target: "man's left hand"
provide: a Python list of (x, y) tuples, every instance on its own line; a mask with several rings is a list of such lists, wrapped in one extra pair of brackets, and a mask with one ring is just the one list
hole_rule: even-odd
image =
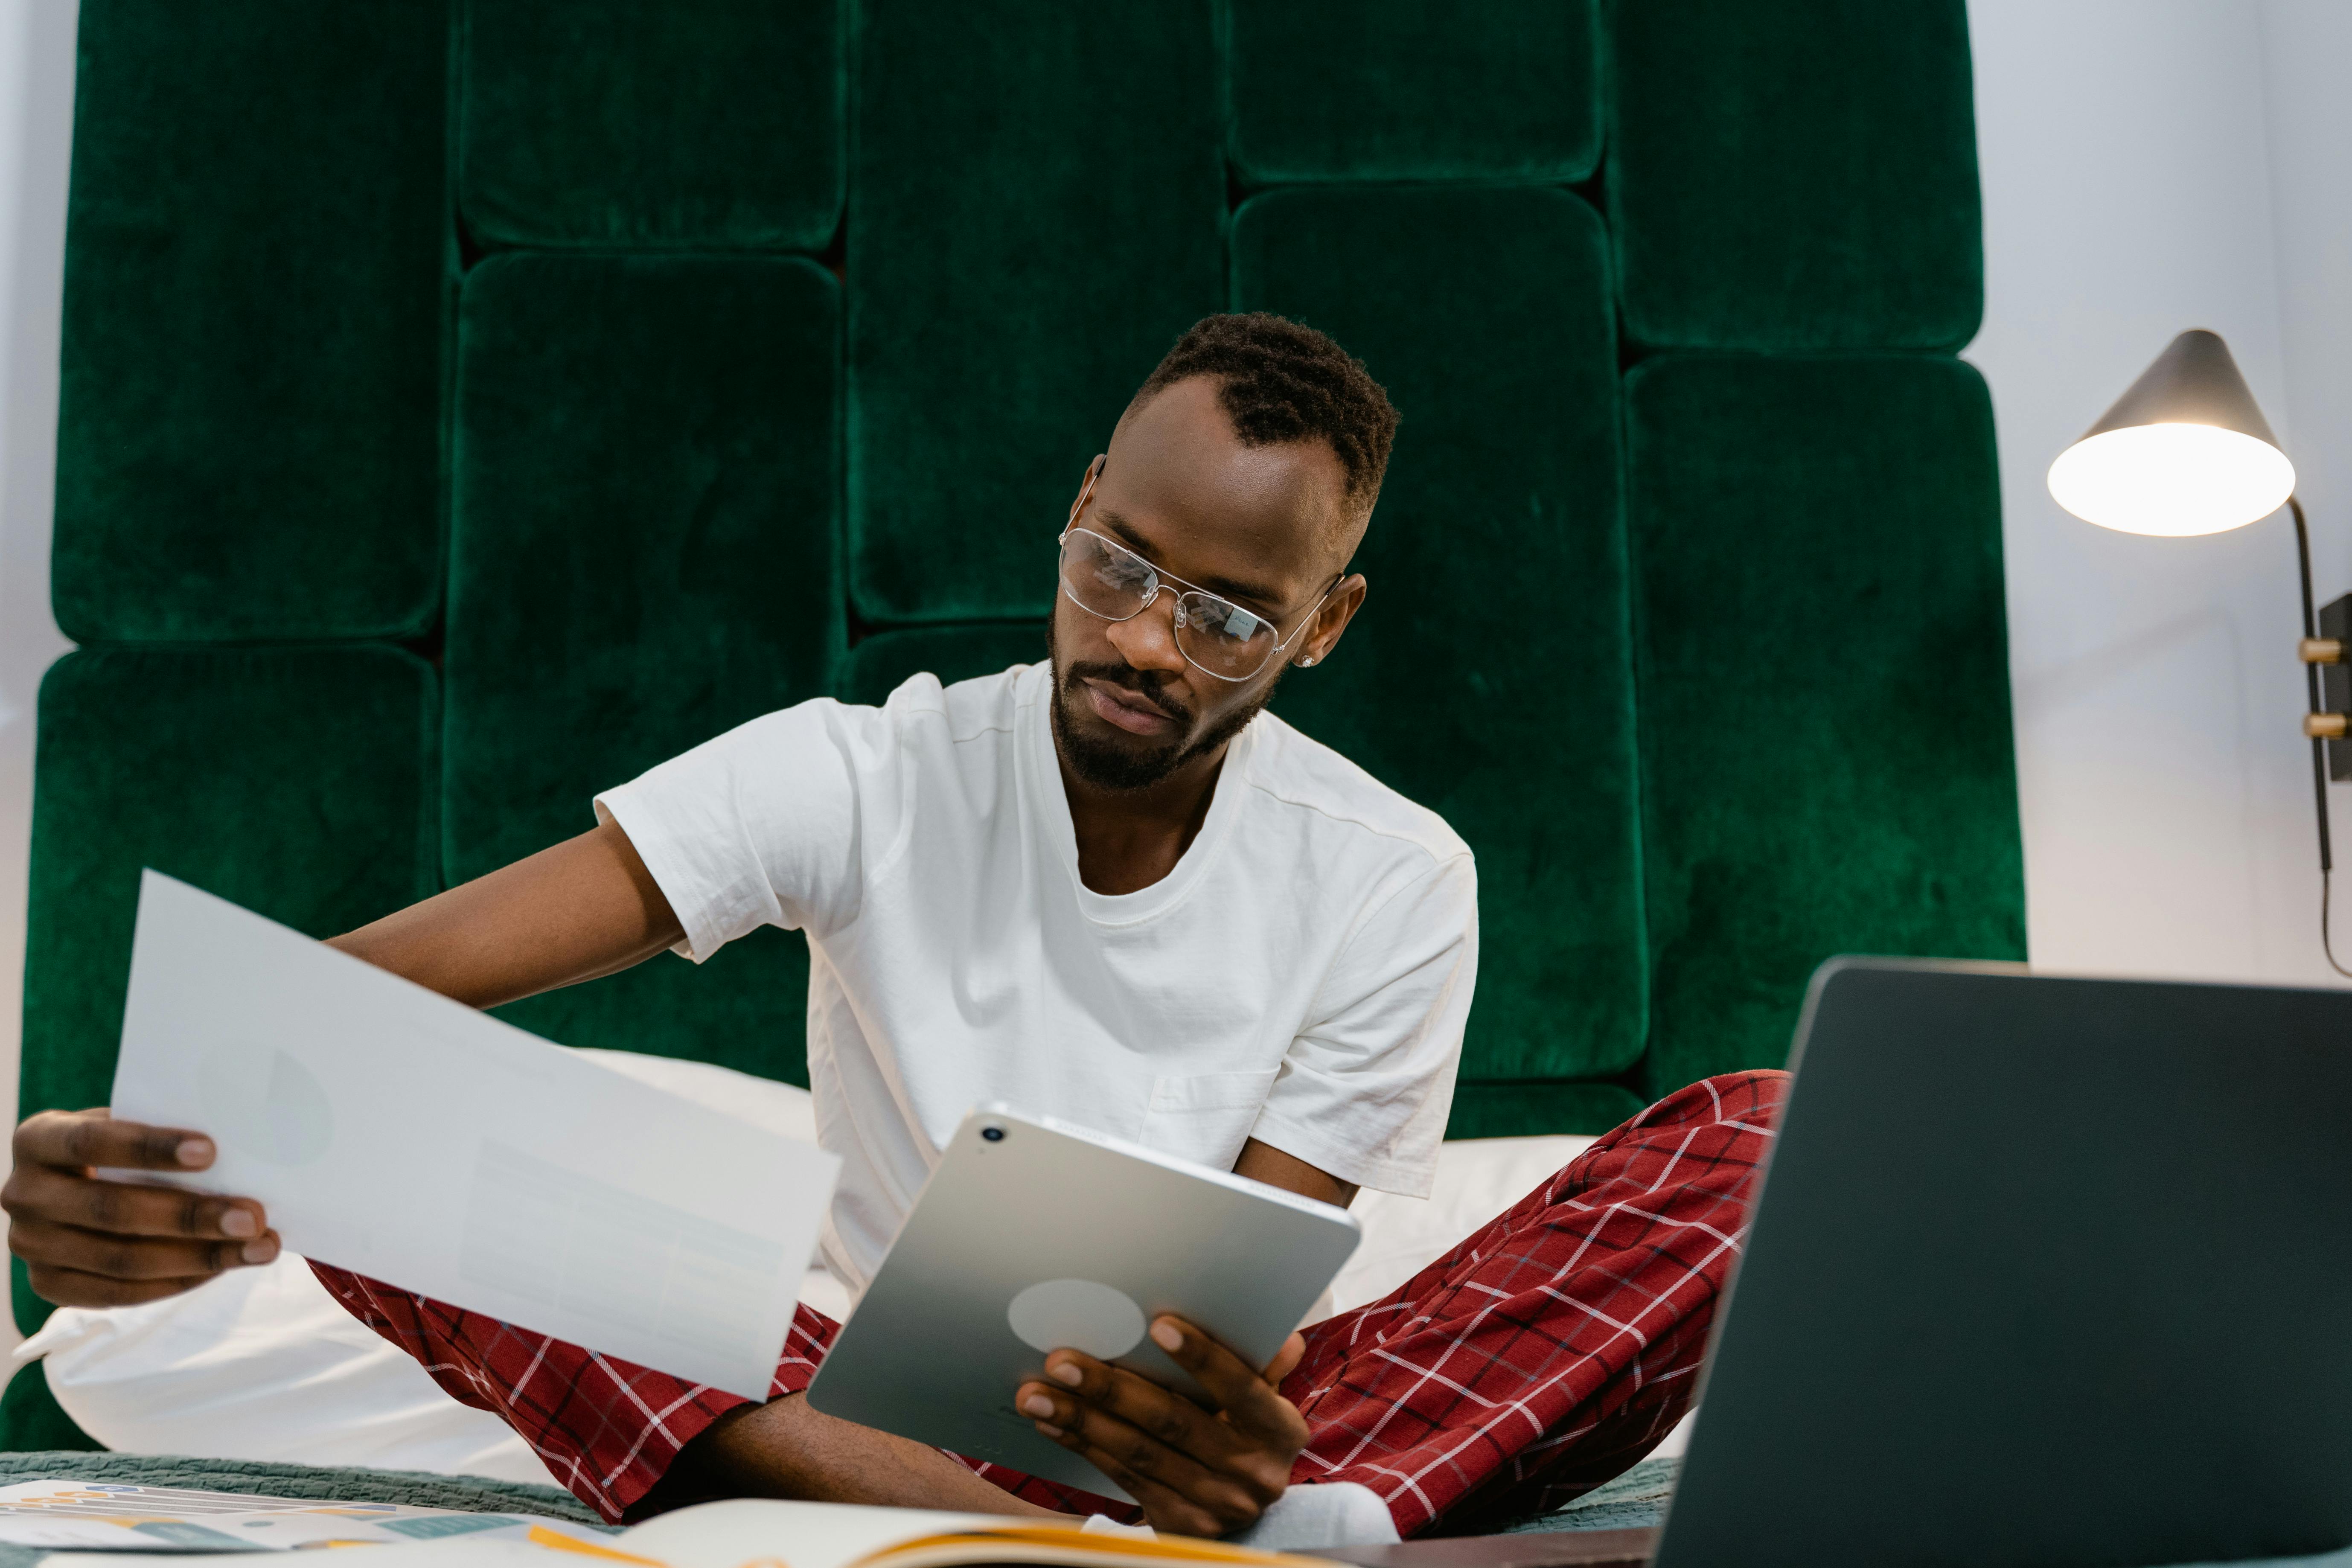
[(1163, 1315), (1150, 1326), (1150, 1338), (1217, 1403), (1213, 1412), (1134, 1373), (1069, 1349), (1056, 1350), (1046, 1360), (1047, 1381), (1024, 1382), (1016, 1393), (1016, 1406), (1035, 1419), (1040, 1432), (1098, 1467), (1136, 1500), (1155, 1529), (1212, 1539), (1250, 1525), (1287, 1488), (1293, 1463), (1309, 1437), (1306, 1419), (1276, 1388), (1304, 1353), (1304, 1341), (1295, 1332), (1263, 1373), (1184, 1320)]

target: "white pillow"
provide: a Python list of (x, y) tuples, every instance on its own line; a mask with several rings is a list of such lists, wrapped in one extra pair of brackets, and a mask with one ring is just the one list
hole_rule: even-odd
[(730, 1115), (784, 1136), (813, 1144), (816, 1140), (813, 1099), (806, 1089), (709, 1063), (617, 1050), (579, 1047), (574, 1052), (648, 1085), (724, 1114)]
[(1331, 1311), (1346, 1310), (1383, 1297), (1507, 1209), (1595, 1142), (1591, 1136), (1553, 1135), (1447, 1142), (1441, 1148), (1431, 1197), (1422, 1200), (1367, 1190), (1351, 1207), (1363, 1228), (1363, 1242), (1330, 1288)]
[[(118, 1451), (403, 1468), (546, 1483), (553, 1479), (522, 1439), (495, 1416), (457, 1403), (439, 1389), (413, 1359), (352, 1317), (321, 1286), (302, 1259), (289, 1253), (268, 1267), (236, 1270), (182, 1296), (114, 1310), (60, 1309), (12, 1357), (12, 1370), (38, 1358), (59, 1405), (93, 1438)], [(586, 1049), (580, 1053), (647, 1084), (795, 1139), (814, 1142), (814, 1110), (807, 1091), (712, 1065), (624, 1052)], [(846, 1292), (819, 1267), (813, 1268), (802, 1299), (837, 1318), (846, 1313)]]

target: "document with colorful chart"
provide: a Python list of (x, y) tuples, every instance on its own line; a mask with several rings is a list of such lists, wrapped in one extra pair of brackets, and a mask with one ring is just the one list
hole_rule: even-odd
[(567, 1551), (588, 1545), (597, 1555), (609, 1546), (610, 1534), (588, 1526), (522, 1514), (468, 1512), (396, 1504), (303, 1500), (165, 1487), (66, 1480), (39, 1480), (0, 1487), (0, 1545), (83, 1551), (197, 1553), (294, 1550), (363, 1544), (400, 1544), (455, 1539), (509, 1540)]

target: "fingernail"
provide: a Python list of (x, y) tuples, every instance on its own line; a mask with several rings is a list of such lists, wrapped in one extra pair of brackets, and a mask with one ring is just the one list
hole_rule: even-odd
[(1055, 1414), (1055, 1408), (1051, 1401), (1044, 1394), (1033, 1394), (1022, 1401), (1022, 1410), (1034, 1416), (1049, 1417)]
[(1181, 1331), (1172, 1323), (1164, 1319), (1151, 1325), (1150, 1332), (1153, 1342), (1165, 1351), (1173, 1352), (1182, 1348), (1183, 1339)]
[(225, 1212), (220, 1222), (220, 1228), (223, 1234), (233, 1238), (244, 1238), (258, 1236), (259, 1227), (255, 1217), (249, 1211), (239, 1208), (233, 1208)]
[(1075, 1386), (1081, 1382), (1083, 1373), (1073, 1363), (1048, 1363), (1047, 1371), (1049, 1375), (1066, 1385)]
[(247, 1242), (240, 1251), (245, 1263), (257, 1265), (271, 1261), (278, 1255), (278, 1246), (275, 1239), (267, 1237)]
[(1064, 1434), (1061, 1428), (1047, 1422), (1041, 1421), (1035, 1424), (1037, 1430), (1042, 1434), (1053, 1438), (1060, 1438)]
[(207, 1138), (197, 1137), (183, 1140), (176, 1149), (176, 1157), (182, 1165), (192, 1168), (208, 1165), (214, 1158), (215, 1151), (213, 1142)]

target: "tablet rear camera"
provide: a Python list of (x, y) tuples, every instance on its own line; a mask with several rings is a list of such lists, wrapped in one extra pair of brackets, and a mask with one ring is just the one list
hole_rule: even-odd
[(988, 1126), (982, 1129), (981, 1135), (985, 1142), (1003, 1142), (1006, 1134), (1003, 1128), (995, 1126)]

